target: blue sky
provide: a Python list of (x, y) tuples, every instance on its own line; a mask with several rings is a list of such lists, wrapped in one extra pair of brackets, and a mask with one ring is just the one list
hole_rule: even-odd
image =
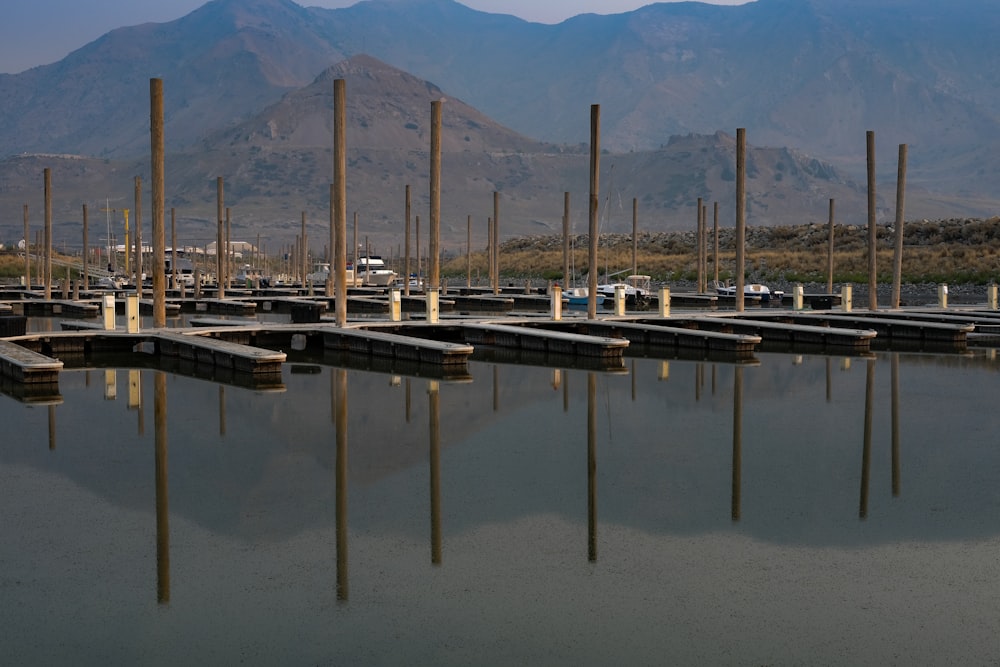
[[(208, 1), (200, 0), (6, 0), (0, 14), (0, 73), (17, 73), (34, 66), (56, 62), (72, 51), (92, 41), (114, 28), (148, 22), (165, 22), (181, 17)], [(650, 4), (653, 0), (458, 0), (466, 6), (483, 11), (516, 15), (526, 20), (548, 23), (556, 23), (582, 13), (612, 14), (628, 11)], [(353, 5), (358, 0), (296, 0), (302, 5), (334, 8)], [(714, 4), (743, 4), (748, 0), (709, 0)]]

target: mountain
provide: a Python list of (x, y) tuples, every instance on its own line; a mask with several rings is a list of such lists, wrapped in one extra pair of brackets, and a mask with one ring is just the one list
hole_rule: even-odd
[[(825, 220), (827, 199), (837, 198), (839, 219), (864, 222), (865, 130), (876, 131), (881, 218), (891, 218), (898, 143), (909, 144), (908, 217), (984, 216), (995, 212), (1000, 111), (999, 53), (991, 46), (1000, 18), (987, 0), (868, 0), (759, 0), (738, 7), (664, 2), (614, 16), (582, 15), (552, 26), (472, 10), (452, 0), (368, 0), (342, 10), (304, 8), (288, 0), (214, 0), (176, 21), (117, 29), (56, 63), (0, 78), (0, 155), (13, 156), (0, 166), (0, 205), (15, 211), (40, 182), (11, 180), (40, 154), (74, 155), (67, 172), (108, 173), (107, 190), (80, 188), (82, 196), (128, 196), (131, 177), (148, 170), (148, 78), (164, 78), (169, 195), (185, 218), (214, 220), (214, 178), (227, 178), (227, 200), (264, 223), (274, 216), (324, 218), (330, 159), (326, 105), (331, 76), (348, 79), (349, 203), (372, 228), (400, 218), (404, 185), (425, 198), (428, 101), (445, 96), (445, 186), (453, 235), (463, 237), (466, 215), (489, 216), (493, 189), (504, 195), (503, 233), (558, 229), (563, 191), (573, 192), (574, 215), (585, 215), (590, 104), (601, 104), (602, 178), (604, 204), (638, 198), (649, 225), (664, 229), (691, 224), (696, 197), (732, 206), (730, 173), (718, 165), (730, 159), (732, 135), (743, 126), (760, 170), (748, 188), (751, 225)], [(60, 182), (67, 195), (77, 186)]]

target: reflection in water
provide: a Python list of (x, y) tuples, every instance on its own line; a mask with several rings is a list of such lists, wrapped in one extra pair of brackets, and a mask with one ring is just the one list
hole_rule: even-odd
[(441, 542), (442, 538), (441, 519), (441, 482), (440, 425), (440, 389), (438, 381), (430, 380), (428, 384), (429, 426), (430, 496), (431, 518), (431, 562), (436, 565), (441, 565)]
[(592, 562), (597, 561), (597, 504), (596, 497), (597, 473), (596, 450), (596, 375), (593, 371), (587, 373), (587, 450), (588, 460), (587, 464), (588, 476), (588, 560)]
[(346, 369), (333, 369), (333, 374), (336, 380), (334, 393), (335, 399), (336, 479), (336, 498), (335, 502), (336, 526), (337, 597), (340, 602), (348, 601), (348, 518), (347, 513), (348, 491), (348, 468), (347, 461), (348, 449), (348, 394)]
[(48, 441), (50, 450), (56, 450), (56, 428), (55, 405), (48, 405)]
[(892, 497), (898, 497), (900, 493), (900, 419), (899, 396), (899, 353), (891, 353), (891, 446), (892, 468)]
[(742, 435), (743, 413), (743, 367), (738, 365), (734, 367), (734, 392), (732, 429), (732, 468), (731, 491), (731, 520), (738, 523), (741, 516), (741, 485), (742, 463)]
[(170, 598), (169, 512), (168, 493), (167, 387), (165, 373), (157, 371), (154, 375), (154, 406), (156, 521), (157, 601), (162, 604), (169, 602)]
[(874, 377), (875, 359), (868, 359), (867, 363), (866, 378), (863, 449), (859, 517), (863, 519), (867, 518), (869, 495), (871, 458), (871, 450), (874, 392)]
[[(114, 371), (88, 389), (84, 373), (64, 372), (58, 426), (53, 412), (0, 395), (0, 419), (12, 433), (0, 443), (0, 518), (11, 528), (0, 548), (5, 646), (20, 664), (69, 664), (82, 645), (103, 647), (75, 663), (128, 662), (140, 651), (177, 664), (194, 651), (229, 664), (254, 653), (259, 663), (326, 664), (398, 663), (415, 654), (434, 664), (467, 664), (468, 653), (453, 642), (500, 647), (486, 662), (518, 664), (654, 663), (668, 653), (682, 663), (790, 664), (789, 642), (824, 664), (927, 662), (927, 655), (989, 665), (978, 637), (991, 636), (1000, 577), (995, 509), (1000, 500), (1000, 452), (984, 433), (1000, 433), (1000, 417), (991, 408), (998, 366), (984, 358), (873, 354), (863, 372), (830, 373), (832, 357), (762, 354), (760, 366), (712, 362), (712, 392), (702, 392), (704, 362), (672, 359), (673, 383), (662, 360), (635, 358), (628, 376), (587, 371), (585, 383), (570, 381), (575, 372), (543, 366), (472, 363), (469, 381), (387, 380), (388, 374), (331, 367), (331, 375), (293, 374), (286, 394), (227, 386), (159, 370), (140, 376), (153, 397), (155, 432), (135, 443), (132, 408), (114, 400)], [(890, 458), (872, 454), (873, 434), (890, 428), (890, 392), (875, 391), (875, 364), (891, 364), (892, 488), (899, 498), (902, 438), (908, 443), (908, 494), (883, 512), (879, 482), (889, 478)], [(396, 408), (412, 381), (428, 382), (409, 415)], [(863, 421), (864, 439), (860, 510), (855, 429)], [(157, 605), (149, 596), (155, 523)], [(597, 467), (598, 408), (608, 440)], [(597, 560), (597, 484), (601, 484), (601, 560)], [(753, 642), (719, 631), (739, 626), (755, 629)], [(587, 479), (579, 465), (583, 427), (587, 432)], [(46, 428), (53, 448), (57, 435), (73, 446), (45, 451)], [(354, 569), (348, 580), (348, 501)], [(226, 437), (241, 443), (238, 457), (223, 447)], [(327, 583), (335, 544), (336, 587)], [(586, 526), (579, 510), (581, 494), (587, 493)], [(922, 628), (946, 625), (923, 642)], [(149, 453), (155, 450), (155, 479), (149, 478)], [(357, 442), (348, 466), (347, 433)], [(448, 524), (443, 525), (443, 496), (449, 497)], [(885, 614), (857, 614), (860, 604)], [(212, 426), (217, 394), (220, 430)]]

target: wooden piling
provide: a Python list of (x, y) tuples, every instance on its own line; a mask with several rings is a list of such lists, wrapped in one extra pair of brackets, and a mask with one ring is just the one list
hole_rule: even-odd
[(52, 265), (51, 261), (52, 257), (52, 204), (51, 181), (51, 169), (46, 167), (43, 171), (44, 193), (44, 269), (43, 278), (44, 298), (49, 301), (52, 296)]
[(217, 245), (216, 252), (217, 299), (225, 299), (225, 287), (223, 283), (223, 262), (224, 224), (223, 214), (224, 212), (224, 190), (223, 179), (220, 175), (217, 179), (217, 234), (216, 241)]
[(166, 327), (165, 234), (164, 216), (165, 210), (163, 98), (162, 79), (152, 78), (150, 82), (151, 108), (151, 156), (152, 198), (152, 240), (153, 254), (151, 267), (153, 292), (153, 327), (158, 328)]
[(596, 299), (598, 283), (598, 214), (600, 147), (600, 105), (594, 103), (591, 107), (590, 142), (589, 207), (589, 239), (588, 262), (588, 304), (587, 315), (588, 319), (596, 319), (597, 309), (597, 303)]
[(83, 288), (85, 291), (89, 289), (89, 263), (88, 216), (88, 208), (86, 204), (82, 205), (83, 236), (82, 241), (83, 246), (82, 259), (82, 278)]
[(404, 295), (410, 296), (411, 236), (411, 198), (410, 185), (406, 183), (404, 195), (404, 215), (405, 219), (404, 242)]
[(499, 293), (500, 282), (500, 278), (499, 274), (500, 270), (499, 233), (499, 191), (493, 191), (493, 242), (492, 246), (493, 250), (494, 281), (494, 294)]
[(874, 311), (878, 310), (877, 297), (877, 277), (876, 264), (877, 242), (876, 215), (876, 189), (875, 166), (875, 142), (874, 131), (868, 130), (866, 134), (868, 206), (868, 274), (869, 310)]
[(141, 300), (143, 292), (142, 278), (143, 268), (143, 254), (141, 229), (142, 221), (142, 180), (140, 176), (134, 176), (134, 223), (135, 227), (134, 236), (135, 278), (136, 291)]
[(430, 240), (429, 244), (430, 278), (431, 288), (439, 290), (441, 285), (440, 278), (440, 243), (441, 147), (442, 115), (441, 100), (432, 100), (431, 105), (430, 176)]
[(696, 281), (698, 293), (703, 293), (705, 289), (704, 286), (705, 277), (703, 271), (704, 235), (705, 223), (703, 212), (703, 198), (697, 197), (696, 232)]
[(827, 294), (833, 294), (834, 251), (835, 207), (835, 201), (832, 197), (829, 202), (828, 238), (827, 251)]
[(746, 128), (737, 128), (736, 157), (736, 231), (735, 250), (736, 254), (735, 287), (735, 308), (737, 312), (743, 312), (744, 304), (745, 240), (746, 185)]
[[(347, 279), (346, 226), (347, 222), (346, 207), (346, 87), (344, 79), (335, 79), (334, 87), (334, 181), (331, 187), (331, 197), (333, 212), (333, 227), (331, 231), (333, 243), (334, 262), (331, 268), (336, 267), (335, 292), (335, 318), (337, 326), (344, 327), (347, 322)], [(358, 267), (355, 261), (354, 270), (356, 275)]]
[(901, 292), (901, 280), (904, 228), (905, 190), (907, 154), (907, 144), (899, 144), (897, 177), (895, 233), (892, 298), (891, 308), (899, 308)]
[(31, 265), (30, 255), (32, 246), (29, 234), (29, 209), (28, 204), (23, 204), (23, 224), (24, 254), (24, 268), (25, 290), (30, 292), (31, 288), (31, 276), (30, 263)]
[(563, 274), (564, 288), (569, 289), (572, 284), (573, 277), (570, 274), (570, 194), (567, 190), (564, 194), (564, 207), (562, 219), (563, 249)]

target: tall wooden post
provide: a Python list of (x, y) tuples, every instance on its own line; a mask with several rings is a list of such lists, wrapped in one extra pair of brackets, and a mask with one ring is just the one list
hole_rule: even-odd
[[(299, 253), (298, 258), (298, 262), (301, 284), (304, 286), (306, 282), (306, 277), (308, 274), (307, 250), (308, 246), (306, 232), (306, 211), (301, 211), (301, 229)], [(332, 278), (332, 265), (328, 274), (328, 278)]]
[(590, 134), (589, 214), (588, 290), (588, 308), (587, 313), (588, 319), (596, 319), (596, 301), (598, 282), (598, 214), (600, 147), (600, 105), (594, 103), (591, 107)]
[(874, 131), (868, 130), (866, 134), (867, 158), (868, 202), (868, 271), (869, 293), (869, 310), (874, 311), (878, 309), (877, 298), (877, 278), (876, 263), (877, 241), (876, 218), (876, 191), (875, 168), (875, 142)]
[(178, 276), (177, 255), (176, 220), (176, 211), (173, 206), (170, 211), (171, 215), (171, 274), (172, 278), (170, 288), (175, 290), (178, 289), (178, 284), (179, 280)]
[(45, 168), (43, 172), (44, 194), (44, 271), (43, 276), (44, 298), (50, 301), (52, 293), (52, 213), (51, 172), (50, 168)]
[(404, 253), (404, 294), (409, 297), (410, 293), (411, 253), (411, 199), (410, 184), (405, 185), (404, 202), (405, 228)]
[(700, 293), (704, 292), (704, 282), (705, 278), (703, 270), (704, 236), (705, 222), (703, 212), (703, 199), (698, 196), (696, 206), (697, 206), (696, 227), (696, 260), (697, 266), (696, 273), (697, 291)]
[(737, 164), (736, 189), (736, 237), (735, 242), (736, 250), (735, 291), (735, 308), (737, 312), (743, 312), (744, 308), (745, 237), (745, 220), (746, 198), (745, 182), (746, 178), (746, 128), (737, 128), (736, 160)]
[(89, 258), (88, 219), (88, 208), (86, 204), (82, 204), (83, 233), (82, 272), (82, 282), (84, 291), (89, 289)]
[(500, 268), (499, 235), (499, 192), (493, 191), (493, 256), (494, 276), (495, 280), (494, 285), (494, 294), (499, 293), (500, 289), (500, 281), (499, 272)]
[(439, 290), (441, 285), (440, 278), (440, 232), (441, 158), (441, 135), (442, 117), (441, 100), (433, 100), (431, 104), (430, 187), (430, 237), (429, 242), (430, 280), (431, 288)]
[(164, 219), (165, 207), (163, 97), (162, 80), (158, 78), (151, 78), (150, 83), (151, 109), (151, 166), (152, 188), (152, 240), (153, 254), (151, 267), (153, 291), (153, 326), (157, 328), (166, 327), (165, 262), (165, 228)]
[(901, 277), (904, 231), (905, 190), (907, 159), (907, 144), (899, 144), (897, 180), (895, 234), (892, 300), (892, 308), (899, 308), (901, 292)]
[(223, 179), (220, 175), (217, 179), (217, 223), (216, 256), (217, 298), (221, 299), (225, 299), (225, 290), (223, 268), (224, 221), (224, 190)]
[[(346, 209), (346, 87), (345, 79), (335, 79), (334, 84), (334, 182), (331, 188), (334, 218), (333, 250), (336, 270), (335, 295), (336, 325), (342, 327), (347, 324), (347, 296)], [(355, 262), (355, 276), (358, 268)]]
[(142, 225), (142, 180), (140, 176), (134, 176), (134, 242), (135, 282), (137, 293), (141, 296), (143, 292), (142, 278), (143, 268)]
[(638, 248), (637, 225), (637, 198), (633, 198), (632, 203), (632, 274), (634, 275), (638, 273), (637, 255)]
[(717, 284), (719, 280), (719, 205), (717, 201), (714, 204), (713, 240), (713, 258), (714, 282)]
[(564, 209), (562, 219), (563, 247), (563, 265), (564, 289), (569, 289), (572, 284), (572, 279), (570, 265), (570, 194), (567, 190), (564, 194)]
[(832, 197), (829, 201), (828, 243), (827, 274), (827, 294), (833, 294), (834, 253), (835, 212), (835, 201)]
[(28, 204), (23, 204), (23, 232), (25, 259), (24, 268), (25, 274), (25, 287), (26, 291), (30, 291), (31, 287), (31, 273), (30, 266), (31, 262), (30, 258), (32, 243), (29, 235), (30, 231), (29, 226), (29, 209)]

